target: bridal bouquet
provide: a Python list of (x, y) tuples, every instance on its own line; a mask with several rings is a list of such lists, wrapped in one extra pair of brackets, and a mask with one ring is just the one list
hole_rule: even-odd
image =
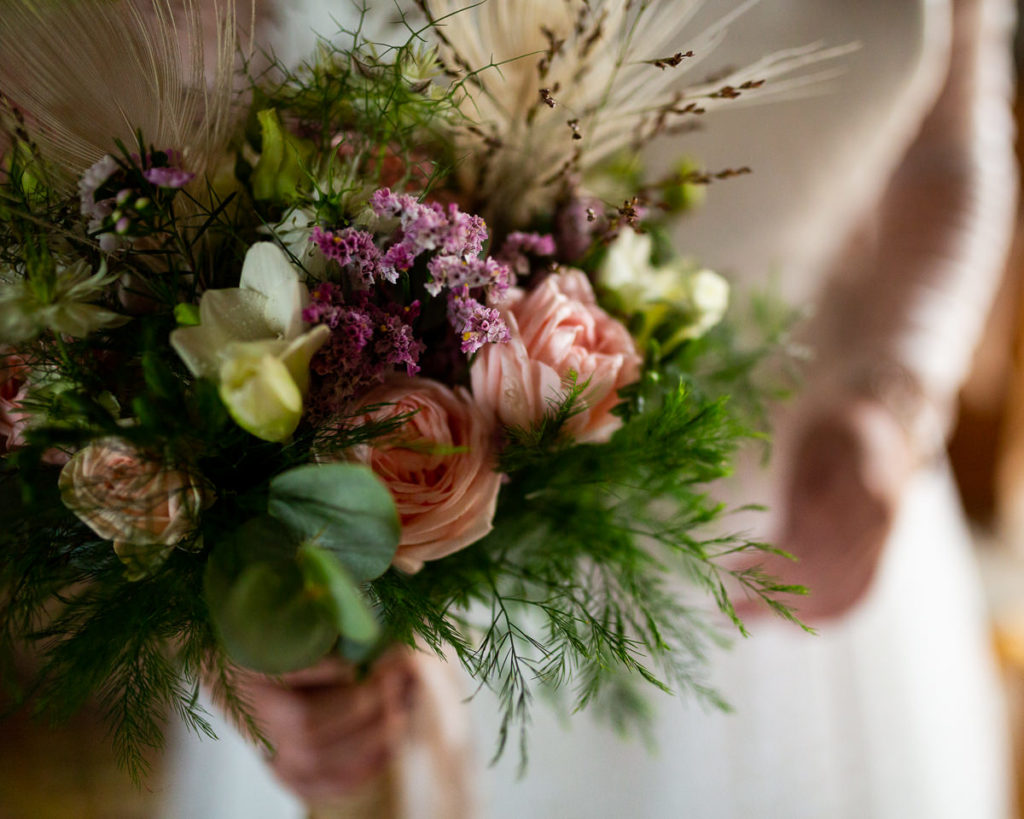
[(571, 689), (577, 708), (630, 680), (703, 693), (698, 665), (712, 628), (679, 591), (685, 581), (704, 592), (741, 629), (726, 589), (761, 596), (784, 615), (778, 584), (728, 557), (770, 548), (708, 527), (725, 512), (709, 493), (751, 428), (740, 395), (758, 395), (747, 377), (759, 351), (738, 351), (722, 321), (729, 291), (724, 279), (675, 255), (666, 229), (711, 180), (746, 170), (707, 172), (682, 163), (665, 179), (647, 180), (636, 151), (657, 137), (690, 127), (702, 114), (819, 55), (784, 54), (724, 78), (685, 88), (679, 78), (722, 34), (715, 25), (678, 50), (674, 4), (517, 1), (514, 22), (500, 0), (459, 10), (447, 0), (425, 1), (405, 19), (405, 43), (386, 47), (353, 30), (294, 71), (250, 60), (242, 83), (232, 68), (237, 40), (229, 12), (204, 63), (198, 9), (148, 11), (130, 0), (8, 5), (0, 22), (0, 86), (5, 147), (0, 182), (0, 617), (4, 662), (29, 643), (39, 668), (32, 694), (59, 717), (98, 696), (125, 764), (138, 775), (146, 747), (158, 745), (167, 708), (206, 731), (196, 689), (205, 680), (242, 723), (250, 719), (231, 682), (236, 665), (274, 674), (309, 666), (332, 652), (362, 664), (395, 642), (454, 653), (475, 679), (501, 693), (505, 729), (524, 722), (534, 686)]

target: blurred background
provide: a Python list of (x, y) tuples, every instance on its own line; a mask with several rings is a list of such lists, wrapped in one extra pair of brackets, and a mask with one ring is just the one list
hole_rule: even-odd
[[(1014, 730), (1018, 815), (1024, 817), (1024, 207), (1019, 206), (1015, 238), (1002, 285), (975, 360), (971, 376), (961, 392), (958, 422), (948, 447), (962, 499), (973, 529), (990, 602), (993, 636), (1002, 665)], [(1020, 136), (1024, 129), (1024, 90), (1019, 83), (1016, 96), (1017, 146), (1018, 165), (1024, 170), (1024, 153)], [(1018, 76), (1024, 75), (1024, 31), (1019, 25), (1014, 49)], [(1018, 14), (1024, 17), (1024, 2), (1018, 2)]]

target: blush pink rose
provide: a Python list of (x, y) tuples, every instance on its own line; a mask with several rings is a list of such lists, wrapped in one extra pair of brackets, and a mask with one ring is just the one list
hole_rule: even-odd
[[(91, 443), (76, 453), (61, 470), (58, 484), (64, 504), (100, 537), (114, 541), (115, 550), (129, 568), (150, 567), (162, 561), (174, 546), (195, 533), (201, 512), (212, 500), (202, 481), (187, 471), (170, 467), (162, 461), (140, 450), (125, 439), (110, 437)], [(149, 550), (132, 547), (148, 547), (165, 547)]]
[(425, 561), (439, 559), (464, 548), (491, 532), (501, 477), (495, 470), (493, 427), (465, 389), (452, 389), (426, 378), (395, 378), (372, 391), (364, 399), (366, 405), (388, 404), (366, 415), (362, 422), (414, 413), (391, 440), (355, 447), (354, 458), (368, 465), (389, 489), (395, 501), (402, 525), (401, 541), (392, 565), (406, 571), (418, 571)]
[(598, 306), (592, 287), (582, 271), (570, 270), (551, 275), (531, 292), (511, 298), (501, 311), (511, 333), (510, 343), (485, 345), (471, 368), (472, 393), (478, 402), (505, 426), (528, 427), (539, 421), (547, 410), (565, 394), (563, 382), (572, 370), (577, 374), (577, 384), (589, 383), (583, 397), (586, 408), (567, 422), (566, 429), (577, 441), (596, 443), (607, 441), (622, 422), (610, 411), (619, 403), (618, 390), (640, 379), (642, 359), (628, 330)]
[(22, 358), (11, 352), (9, 348), (0, 348), (0, 456), (24, 444), (23, 435), (29, 417), (21, 408), (27, 393), (27, 382), (29, 371)]
[[(9, 347), (0, 347), (0, 457), (25, 445), (25, 433), (32, 416), (24, 410), (24, 404), (29, 392), (29, 381), (31, 369), (23, 357), (16, 353)], [(51, 448), (42, 453), (41, 459), (44, 463), (60, 466), (67, 462), (69, 455), (61, 449)]]

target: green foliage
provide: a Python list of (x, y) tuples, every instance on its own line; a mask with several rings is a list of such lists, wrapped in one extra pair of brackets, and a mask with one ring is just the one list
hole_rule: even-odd
[[(496, 691), (504, 711), (498, 753), (516, 728), (525, 754), (525, 732), (536, 689), (572, 689), (572, 708), (580, 710), (607, 693), (619, 706), (614, 721), (622, 726), (638, 724), (650, 715), (633, 686), (642, 681), (668, 691), (693, 693), (716, 705), (725, 705), (701, 678), (708, 650), (724, 638), (691, 585), (709, 592), (719, 609), (741, 634), (746, 634), (729, 598), (730, 590), (766, 600), (782, 616), (793, 617), (775, 598), (781, 593), (801, 593), (803, 589), (782, 586), (738, 558), (773, 550), (738, 533), (715, 533), (726, 509), (707, 493), (707, 486), (727, 475), (738, 444), (750, 435), (726, 399), (707, 396), (696, 386), (657, 370), (649, 377), (643, 400), (633, 400), (624, 425), (607, 444), (569, 446), (559, 434), (565, 420), (578, 410), (586, 389), (569, 380), (565, 394), (533, 430), (510, 430), (501, 465), (511, 479), (503, 488), (495, 528), (487, 538), (410, 578), (387, 574), (371, 585), (395, 639), (411, 642), (415, 637), (438, 650), (450, 645), (473, 676)], [(442, 620), (430, 615), (438, 610), (450, 614)]]
[(270, 514), (287, 525), (292, 532), (332, 552), (351, 574), (359, 581), (372, 579), (387, 570), (398, 546), (401, 528), (394, 502), (388, 490), (367, 467), (355, 464), (314, 464), (294, 468), (277, 476), (271, 481), (268, 508)]
[(319, 595), (329, 609), (335, 626), (342, 637), (361, 646), (374, 646), (380, 635), (380, 628), (356, 582), (333, 552), (306, 543), (300, 549), (298, 555), (303, 573), (306, 580), (307, 588), (319, 591)]
[(267, 673), (282, 673), (307, 667), (322, 658), (339, 636), (327, 609), (309, 591), (304, 574), (295, 560), (297, 544), (291, 532), (272, 518), (253, 518), (238, 528), (234, 535), (214, 549), (208, 561), (205, 576), (205, 594), (218, 635), (232, 659), (243, 666)]
[[(5, 557), (0, 563), (0, 662), (10, 661), (12, 651), (27, 640), (42, 650), (40, 671), (30, 692), (12, 692), (22, 697), (33, 693), (36, 711), (55, 720), (66, 719), (88, 701), (96, 702), (109, 723), (119, 759), (137, 783), (148, 771), (148, 751), (160, 748), (165, 717), (171, 711), (195, 730), (213, 735), (205, 715), (197, 701), (197, 686), (204, 663), (221, 651), (208, 624), (201, 592), (202, 561), (195, 555), (177, 551), (158, 574), (138, 583), (128, 583), (109, 543), (100, 543), (64, 509), (35, 491), (17, 493), (8, 472), (0, 478), (3, 494), (0, 541)], [(230, 712), (244, 721), (231, 680), (225, 676), (219, 687)], [(0, 673), (10, 683), (14, 675)]]

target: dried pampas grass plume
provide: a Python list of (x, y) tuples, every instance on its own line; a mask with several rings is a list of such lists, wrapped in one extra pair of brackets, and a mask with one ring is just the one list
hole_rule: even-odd
[[(209, 4), (185, 0), (0, 0), (0, 101), (18, 110), (39, 150), (63, 182), (68, 185), (105, 154), (117, 153), (116, 140), (134, 146), (138, 130), (154, 148), (181, 150), (187, 167), (201, 176), (223, 156), (229, 135), (235, 125), (233, 81), (237, 41), (234, 0), (220, 0)], [(210, 41), (214, 54), (205, 54), (204, 39)]]
[(488, 221), (523, 223), (531, 212), (548, 207), (567, 179), (579, 176), (623, 149), (638, 150), (655, 137), (691, 126), (697, 117), (734, 100), (793, 95), (824, 79), (823, 73), (799, 73), (797, 69), (848, 53), (852, 46), (824, 49), (814, 46), (777, 53), (711, 81), (692, 82), (692, 73), (724, 39), (727, 27), (759, 0), (745, 0), (703, 30), (688, 31), (704, 0), (482, 0), (470, 6), (463, 0), (414, 0), (433, 25), (433, 35), (441, 40), (440, 59), (465, 92), (461, 107), (471, 125), (463, 134), (459, 185), (487, 210)]

